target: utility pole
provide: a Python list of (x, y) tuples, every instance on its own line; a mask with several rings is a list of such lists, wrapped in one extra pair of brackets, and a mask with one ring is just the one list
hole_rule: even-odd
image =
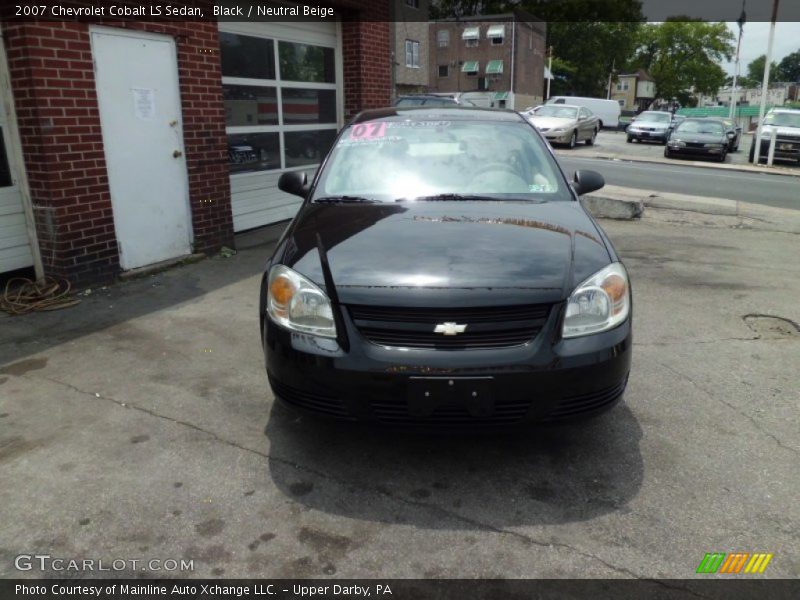
[(771, 21), (765, 65), (761, 91), (761, 100), (760, 104), (758, 126), (756, 132), (754, 155), (754, 164), (758, 165), (760, 156), (762, 127), (763, 120), (766, 107), (770, 70), (775, 28), (777, 19), (779, 0), (774, 0)]
[(548, 49), (548, 73), (546, 95), (545, 101), (549, 100), (550, 96), (550, 91), (551, 81), (553, 77), (552, 68), (553, 48), (552, 44)]
[(737, 90), (737, 82), (740, 65), (740, 50), (743, 33), (743, 27), (746, 22), (745, 4), (746, 0), (743, 0), (742, 11), (737, 23), (739, 28), (739, 33), (737, 45), (734, 74), (733, 78), (730, 107), (730, 119), (735, 120), (736, 107), (738, 99)]
[(611, 71), (609, 75), (607, 89), (607, 99), (610, 99), (611, 93), (611, 89), (612, 81), (615, 71), (615, 60), (616, 59), (612, 60), (612, 66)]

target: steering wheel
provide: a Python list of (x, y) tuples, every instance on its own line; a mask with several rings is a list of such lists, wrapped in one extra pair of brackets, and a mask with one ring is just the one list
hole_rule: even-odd
[(474, 172), (473, 177), (474, 178), (488, 172), (497, 172), (499, 171), (506, 172), (515, 176), (518, 178), (523, 179), (517, 169), (513, 166), (503, 162), (495, 161), (496, 162), (491, 162), (485, 165)]

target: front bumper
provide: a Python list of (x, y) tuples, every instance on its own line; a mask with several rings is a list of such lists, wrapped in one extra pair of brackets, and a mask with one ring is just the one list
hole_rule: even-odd
[[(350, 347), (345, 353), (334, 340), (324, 341), (288, 331), (266, 318), (264, 344), (269, 381), (277, 399), (299, 410), (337, 419), (379, 422), (388, 425), (417, 428), (485, 429), (541, 421), (551, 421), (588, 416), (608, 410), (620, 400), (626, 385), (631, 362), (632, 343), (630, 318), (612, 331), (576, 338), (556, 341), (553, 333), (560, 325), (561, 305), (551, 311), (547, 324), (534, 340), (522, 346), (481, 350), (435, 350), (386, 348), (365, 340), (349, 319), (346, 310), (342, 311)], [(484, 404), (475, 406), (473, 391), (486, 399)], [(430, 383), (431, 407), (426, 405), (428, 385)], [(442, 393), (451, 381), (453, 394)]]
[(653, 141), (666, 142), (669, 136), (669, 132), (667, 131), (660, 132), (652, 131), (636, 131), (629, 128), (627, 131), (627, 136), (632, 139)]
[[(800, 161), (800, 140), (789, 140), (778, 138), (776, 140), (774, 158), (796, 160)], [(764, 159), (769, 156), (770, 138), (764, 138), (761, 141), (760, 158)]]
[(552, 143), (561, 144), (567, 144), (570, 142), (573, 132), (572, 130), (562, 133), (553, 133), (549, 131), (543, 133), (548, 141), (552, 144)]
[(727, 151), (727, 146), (715, 147), (687, 147), (673, 146), (668, 144), (668, 149), (671, 154), (680, 155), (702, 156), (711, 157), (718, 157)]

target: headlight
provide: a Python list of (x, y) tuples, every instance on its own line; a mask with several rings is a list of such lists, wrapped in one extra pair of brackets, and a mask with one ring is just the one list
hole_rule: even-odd
[(625, 320), (629, 315), (631, 301), (627, 274), (621, 263), (613, 263), (598, 272), (578, 286), (568, 299), (562, 334), (565, 339), (601, 332), (614, 328)]
[(684, 141), (678, 140), (671, 141), (669, 143), (670, 146), (675, 147), (685, 147), (686, 143)]
[(274, 322), (289, 329), (300, 332), (330, 338), (336, 338), (336, 329), (330, 300), (324, 292), (308, 279), (284, 265), (276, 265), (271, 268), (268, 280), (267, 313)]

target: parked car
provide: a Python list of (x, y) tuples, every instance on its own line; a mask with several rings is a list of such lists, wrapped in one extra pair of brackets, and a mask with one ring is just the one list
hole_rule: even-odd
[(571, 105), (543, 105), (533, 110), (526, 118), (541, 131), (549, 142), (557, 144), (565, 144), (573, 149), (578, 141), (584, 141), (588, 145), (593, 145), (600, 127), (598, 119), (588, 108)]
[(619, 101), (588, 97), (566, 96), (554, 96), (547, 101), (546, 104), (564, 104), (585, 107), (598, 117), (600, 128), (604, 128), (617, 129), (621, 112)]
[(665, 144), (672, 130), (672, 113), (665, 111), (644, 111), (634, 118), (632, 122), (628, 127), (626, 131), (628, 144), (634, 141), (656, 141)]
[(719, 121), (725, 129), (728, 140), (728, 152), (734, 152), (738, 151), (742, 133), (742, 128), (736, 124), (733, 120), (727, 118), (717, 117), (707, 117), (712, 120)]
[(483, 428), (587, 416), (609, 409), (623, 396), (631, 363), (632, 299), (628, 274), (607, 236), (578, 201), (580, 195), (603, 187), (603, 177), (594, 171), (577, 171), (570, 182), (541, 134), (517, 112), (466, 108), (388, 109), (364, 111), (340, 133), (335, 145), (310, 183), (304, 173), (293, 170), (280, 175), (279, 188), (304, 200), (269, 260), (261, 282), (260, 321), (268, 378), (277, 399), (301, 411), (346, 420), (362, 420), (422, 428)]
[(470, 100), (460, 98), (458, 94), (448, 95), (418, 94), (399, 96), (395, 102), (395, 107), (418, 107), (422, 106), (435, 107), (458, 106), (462, 105), (472, 107), (476, 106)]
[(729, 141), (725, 126), (718, 119), (700, 118), (686, 118), (672, 133), (664, 150), (664, 157), (671, 158), (681, 155), (686, 155), (712, 157), (720, 162), (724, 162), (728, 151)]
[[(800, 161), (800, 110), (792, 109), (774, 108), (764, 117), (761, 136), (760, 160), (767, 160), (772, 132), (776, 130), (776, 141), (774, 157), (780, 159), (791, 159)], [(756, 133), (754, 136), (754, 140), (751, 146), (749, 156), (749, 162), (754, 162)]]

